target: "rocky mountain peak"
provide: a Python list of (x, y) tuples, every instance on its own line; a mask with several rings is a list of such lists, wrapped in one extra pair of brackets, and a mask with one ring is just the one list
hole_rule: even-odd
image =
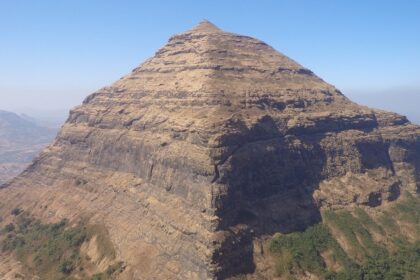
[(90, 95), (81, 106), (74, 108), (53, 144), (46, 149), (25, 172), (0, 190), (4, 203), (0, 206), (3, 212), (18, 206), (45, 221), (86, 217), (91, 224), (103, 223), (116, 249), (116, 258), (127, 264), (119, 279), (224, 279), (245, 273), (260, 273), (256, 257), (264, 253), (254, 242), (277, 232), (286, 233), (304, 229), (321, 221), (321, 210), (361, 206), (370, 208), (381, 207), (398, 199), (403, 192), (416, 193), (420, 188), (420, 129), (402, 116), (361, 106), (347, 99), (338, 89), (322, 80), (309, 70), (257, 39), (222, 31), (208, 22), (203, 22), (191, 30), (175, 35), (152, 57), (124, 77)]
[(197, 33), (209, 33), (222, 32), (222, 30), (220, 29), (215, 25), (209, 21), (205, 19), (201, 21), (197, 24), (197, 25), (190, 30), (190, 32)]

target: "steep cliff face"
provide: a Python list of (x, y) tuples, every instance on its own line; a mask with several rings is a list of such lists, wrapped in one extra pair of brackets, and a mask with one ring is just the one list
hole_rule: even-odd
[(377, 207), (399, 198), (401, 192), (406, 191), (416, 194), (420, 187), (420, 127), (413, 125), (403, 116), (357, 105), (313, 73), (257, 39), (225, 32), (208, 22), (203, 22), (191, 30), (174, 36), (153, 57), (110, 86), (103, 88), (86, 98), (81, 106), (74, 108), (56, 139), (24, 173), (0, 190), (2, 214), (18, 206), (46, 223), (63, 219), (76, 220), (84, 216), (91, 224), (103, 223), (115, 247), (117, 259), (126, 263), (126, 269), (118, 276), (122, 279), (221, 279), (256, 271), (253, 240), (279, 232), (285, 233), (303, 229), (321, 220), (320, 208), (337, 209), (354, 205)]

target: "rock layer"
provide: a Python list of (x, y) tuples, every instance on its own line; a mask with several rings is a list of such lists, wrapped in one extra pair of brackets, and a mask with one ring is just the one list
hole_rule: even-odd
[(361, 106), (347, 99), (341, 92), (318, 77), (312, 72), (257, 39), (225, 32), (206, 21), (189, 31), (176, 35), (150, 59), (110, 86), (103, 88), (86, 98), (82, 105), (73, 109), (56, 139), (23, 174), (1, 189), (2, 213), (17, 205), (44, 220), (73, 219), (86, 215), (93, 222), (101, 221), (106, 225), (117, 250), (117, 257), (127, 263), (127, 269), (120, 275), (121, 279), (224, 279), (238, 274), (255, 272), (253, 239), (273, 233), (299, 230), (320, 220), (319, 207), (339, 208), (356, 203), (374, 207), (398, 198), (402, 190), (419, 191), (420, 163), (420, 129), (402, 116)]

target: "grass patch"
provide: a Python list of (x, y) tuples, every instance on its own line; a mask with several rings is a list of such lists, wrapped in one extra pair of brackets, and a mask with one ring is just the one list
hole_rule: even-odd
[(417, 235), (420, 235), (420, 200), (418, 197), (414, 197), (413, 195), (408, 192), (407, 191), (404, 195), (404, 199), (396, 204), (393, 209), (396, 214), (397, 214), (399, 219), (408, 223), (414, 226), (416, 230)]
[(116, 254), (114, 246), (111, 240), (110, 240), (108, 231), (104, 225), (97, 224), (95, 225), (91, 225), (91, 226), (87, 228), (86, 232), (88, 239), (93, 238), (91, 237), (96, 236), (96, 241), (98, 246), (98, 250), (100, 254), (100, 258), (109, 257), (107, 258), (114, 259), (116, 255)]
[(392, 234), (400, 234), (400, 230), (399, 227), (396, 222), (392, 217), (392, 214), (387, 211), (384, 212), (384, 213), (379, 216), (378, 221), (386, 231)]
[(385, 234), (385, 230), (378, 224), (366, 213), (364, 209), (357, 207), (354, 212), (359, 221), (362, 223), (364, 227), (372, 230), (375, 231), (380, 234)]
[[(358, 261), (364, 261), (370, 255), (376, 253), (386, 253), (386, 249), (374, 242), (374, 241), (367, 227), (373, 227), (380, 231), (382, 231), (378, 225), (374, 226), (373, 220), (361, 209), (357, 212), (357, 216), (353, 216), (351, 212), (345, 210), (337, 211), (325, 211), (324, 214), (325, 222), (340, 231), (351, 246), (353, 252), (355, 257)], [(369, 224), (369, 226), (365, 225)]]
[[(77, 276), (77, 279), (91, 279), (92, 276), (87, 275), (84, 271), (84, 267), (93, 265), (86, 256), (81, 256), (80, 248), (84, 242), (88, 241), (95, 236), (101, 257), (108, 257), (110, 261), (115, 258), (115, 251), (106, 229), (103, 225), (89, 225), (84, 221), (74, 224), (70, 224), (67, 220), (63, 220), (57, 223), (47, 224), (42, 224), (40, 221), (33, 218), (23, 211), (16, 215), (11, 213), (14, 217), (13, 222), (5, 226), (2, 232), (1, 250), (4, 252), (15, 253), (17, 258), (22, 264), (27, 275), (36, 275), (44, 279), (76, 279), (72, 277)], [(103, 273), (104, 277), (98, 279), (112, 279), (116, 274), (120, 273), (123, 267), (121, 262), (111, 266)]]
[[(299, 279), (307, 272), (317, 275), (319, 279), (332, 280), (351, 280), (355, 279), (372, 280), (416, 280), (420, 274), (420, 240), (413, 244), (401, 235), (397, 221), (403, 220), (406, 224), (416, 226), (420, 225), (420, 199), (408, 194), (405, 198), (391, 206), (386, 212), (380, 213), (373, 218), (361, 208), (355, 208), (350, 211), (346, 210), (328, 211), (323, 212), (323, 218), (324, 224), (318, 224), (308, 228), (303, 232), (297, 232), (289, 234), (275, 234), (269, 245), (269, 250), (275, 261), (275, 268), (277, 275), (285, 279)], [(373, 240), (372, 233), (390, 237), (390, 241), (395, 245), (387, 249)], [(334, 229), (334, 234), (345, 240), (349, 250), (344, 251), (329, 229)], [(329, 260), (332, 267), (327, 267), (326, 260)]]
[(407, 247), (400, 248), (396, 253), (388, 254), (375, 255), (369, 258), (368, 260), (361, 269), (363, 279), (369, 279), (402, 280), (417, 280), (420, 274), (420, 242)]
[(343, 250), (332, 236), (328, 229), (322, 223), (308, 228), (306, 231), (282, 235), (279, 234), (270, 241), (269, 250), (276, 260), (276, 273), (281, 276), (293, 277), (294, 273), (297, 275), (306, 271), (322, 276), (326, 276), (328, 270), (325, 262), (320, 253), (328, 250), (332, 250), (332, 257), (334, 262), (338, 262), (342, 266), (347, 267), (351, 267), (355, 265), (347, 256)]
[[(405, 192), (402, 199), (394, 204), (387, 210), (383, 211), (383, 213), (379, 215), (377, 220), (380, 225), (391, 238), (394, 243), (399, 247), (403, 247), (409, 244), (407, 237), (402, 234), (403, 232), (407, 233), (407, 231), (415, 231), (410, 236), (418, 236), (416, 241), (420, 241), (420, 199), (414, 196), (408, 192)], [(401, 231), (399, 222), (400, 223), (406, 226), (404, 230), (405, 231)]]

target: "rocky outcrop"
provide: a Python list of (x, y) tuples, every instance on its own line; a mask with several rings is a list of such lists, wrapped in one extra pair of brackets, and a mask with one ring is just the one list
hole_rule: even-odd
[(403, 189), (414, 193), (419, 190), (420, 162), (420, 127), (413, 125), (403, 116), (364, 107), (350, 101), (338, 90), (325, 82), (310, 71), (257, 39), (225, 32), (205, 21), (189, 31), (176, 35), (150, 59), (110, 86), (103, 88), (86, 98), (81, 106), (74, 108), (56, 139), (23, 174), (1, 189), (2, 212), (17, 206), (44, 220), (75, 219), (88, 216), (92, 223), (100, 221), (105, 224), (116, 247), (117, 257), (127, 263), (127, 269), (120, 275), (120, 279), (224, 279), (243, 273), (251, 273), (255, 271), (253, 239), (278, 232), (289, 232), (302, 229), (320, 220), (320, 207), (338, 208), (354, 204), (374, 207), (398, 198)]

